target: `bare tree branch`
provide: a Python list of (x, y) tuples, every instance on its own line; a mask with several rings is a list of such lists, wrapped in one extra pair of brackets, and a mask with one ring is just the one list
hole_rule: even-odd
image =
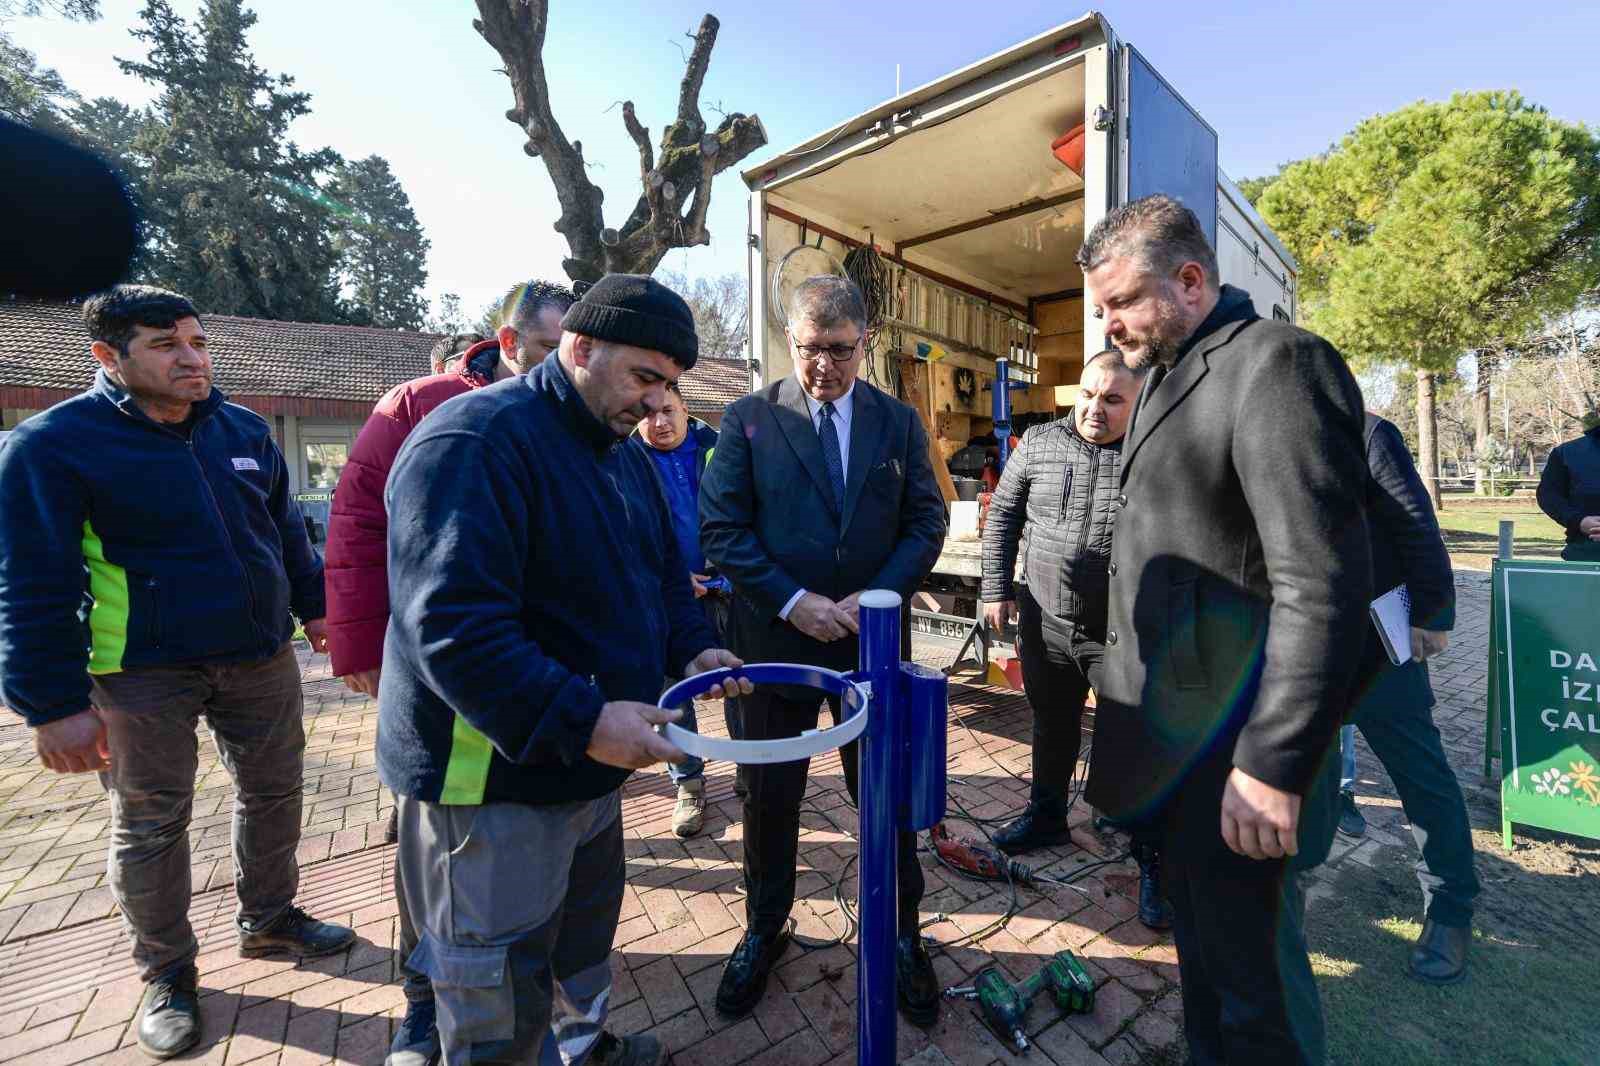
[(476, 0), (480, 17), (473, 26), (501, 56), (516, 104), (505, 116), (523, 130), (528, 154), (541, 158), (555, 187), (562, 212), (554, 227), (566, 237), (572, 254), (563, 264), (572, 280), (593, 281), (607, 271), (651, 273), (670, 250), (710, 243), (706, 225), (713, 178), (767, 143), (759, 117), (726, 113), (714, 133), (708, 133), (698, 102), (720, 26), (714, 14), (705, 15), (687, 53), (675, 120), (663, 128), (657, 151), (630, 101), (623, 102), (623, 123), (639, 152), (641, 193), (620, 231), (605, 228), (602, 191), (588, 179), (580, 141), (568, 142), (552, 112), (541, 54), (547, 25), (548, 0)]
[(548, 0), (476, 0), (481, 18), (472, 25), (502, 57), (512, 88), (516, 107), (507, 113), (507, 118), (522, 127), (527, 138), (525, 150), (542, 158), (557, 193), (562, 212), (553, 228), (565, 236), (573, 255), (565, 264), (572, 279), (592, 281), (601, 276), (591, 267), (585, 270), (583, 264), (598, 264), (604, 258), (599, 234), (603, 226), (603, 192), (588, 179), (580, 142), (568, 142), (551, 109), (542, 55), (548, 16)]
[(687, 62), (686, 70), (681, 83), (677, 116), (678, 125), (693, 127), (693, 136), (696, 140), (705, 126), (698, 105), (699, 95), (709, 66), (710, 58), (720, 27), (719, 19), (708, 13), (704, 17), (698, 30), (694, 35), (695, 44)]

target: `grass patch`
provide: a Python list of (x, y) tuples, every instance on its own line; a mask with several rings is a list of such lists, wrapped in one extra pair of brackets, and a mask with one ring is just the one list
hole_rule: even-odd
[(1329, 1063), (1346, 1066), (1579, 1066), (1600, 1062), (1600, 984), (1593, 975), (1592, 945), (1541, 937), (1545, 944), (1477, 932), (1467, 978), (1454, 986), (1435, 988), (1413, 980), (1404, 973), (1407, 956), (1422, 928), (1416, 919), (1394, 915), (1395, 910), (1416, 905), (1418, 897), (1409, 866), (1394, 856), (1378, 876), (1358, 864), (1338, 875), (1334, 892), (1313, 900), (1308, 917), (1308, 936), (1328, 1028)]
[(1447, 549), (1458, 565), (1464, 563), (1472, 568), (1487, 569), (1497, 549), (1499, 521), (1508, 520), (1515, 522), (1513, 548), (1514, 556), (1558, 557), (1565, 542), (1565, 531), (1535, 507), (1524, 508), (1484, 505), (1474, 507), (1470, 498), (1456, 498), (1447, 499), (1444, 510), (1437, 514)]

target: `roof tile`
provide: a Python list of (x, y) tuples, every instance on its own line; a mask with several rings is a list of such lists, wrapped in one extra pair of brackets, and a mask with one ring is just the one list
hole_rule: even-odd
[[(221, 315), (202, 315), (213, 353), (216, 385), (228, 394), (330, 399), (375, 403), (391, 387), (429, 372), (428, 354), (441, 335), (393, 329), (277, 321)], [(95, 364), (88, 352), (90, 341), (76, 304), (0, 300), (0, 387), (84, 390), (92, 383)], [(744, 360), (703, 359), (680, 382), (688, 408), (697, 415), (718, 411), (750, 390), (750, 372)]]

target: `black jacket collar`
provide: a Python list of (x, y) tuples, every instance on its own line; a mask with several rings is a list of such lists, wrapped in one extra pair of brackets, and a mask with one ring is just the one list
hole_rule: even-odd
[[(97, 370), (92, 391), (105, 399), (125, 414), (169, 433), (181, 433), (186, 432), (173, 425), (162, 423), (149, 417), (126, 390), (111, 379), (103, 367)], [(197, 426), (217, 411), (226, 401), (226, 395), (213, 386), (207, 398), (192, 404), (189, 425)]]
[(1174, 365), (1204, 340), (1231, 323), (1258, 318), (1249, 293), (1231, 285), (1223, 284), (1221, 288), (1218, 301), (1209, 314), (1179, 348)]
[(625, 440), (593, 414), (567, 375), (558, 355), (551, 355), (525, 375), (528, 386), (537, 392), (548, 394), (553, 403), (562, 422), (580, 440), (597, 452), (609, 450)]

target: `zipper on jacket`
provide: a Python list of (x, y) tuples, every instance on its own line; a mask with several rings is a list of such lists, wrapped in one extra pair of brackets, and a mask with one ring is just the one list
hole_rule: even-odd
[(162, 645), (159, 581), (156, 577), (152, 576), (146, 579), (146, 586), (149, 597), (150, 607), (150, 623), (149, 627), (152, 647), (159, 649)]
[[(1091, 528), (1094, 523), (1094, 507), (1101, 453), (1100, 448), (1096, 447), (1091, 451), (1087, 479), (1086, 499), (1077, 547), (1073, 557), (1074, 561), (1081, 559), (1087, 544)], [(1061, 576), (1066, 577), (1068, 570), (1064, 560)], [(1081, 593), (1074, 589), (1072, 594), (1076, 597), (1081, 597)]]
[(249, 610), (251, 627), (265, 643), (265, 634), (261, 631), (257, 617), (257, 604), (252, 578), (239, 553), (230, 529), (202, 463), (195, 449), (194, 435), (200, 427), (195, 426), (185, 441), (190, 455), (200, 474), (201, 480), (219, 523), (230, 552), (243, 577)]

